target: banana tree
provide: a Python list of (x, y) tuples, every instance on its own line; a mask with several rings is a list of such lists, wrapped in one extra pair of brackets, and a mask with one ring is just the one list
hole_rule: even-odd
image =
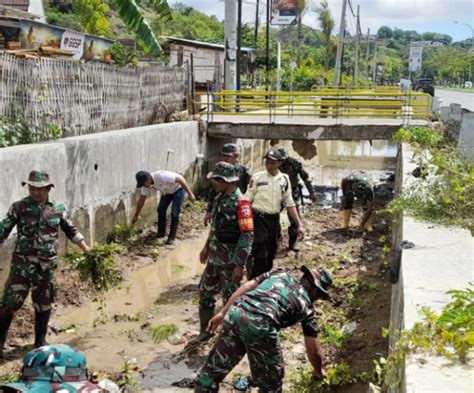
[(138, 40), (150, 55), (155, 57), (161, 54), (161, 47), (153, 31), (143, 15), (140, 5), (146, 2), (146, 4), (153, 7), (154, 12), (156, 12), (160, 18), (166, 21), (172, 18), (172, 14), (171, 9), (166, 0), (110, 0), (120, 17), (130, 30), (134, 32)]

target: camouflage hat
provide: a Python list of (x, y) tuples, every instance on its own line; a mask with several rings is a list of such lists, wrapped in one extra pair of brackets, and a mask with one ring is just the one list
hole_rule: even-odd
[(314, 284), (320, 291), (321, 295), (321, 299), (326, 300), (330, 298), (329, 294), (327, 290), (333, 284), (332, 275), (328, 271), (321, 269), (310, 269), (303, 265), (301, 268), (302, 272), (309, 275), (312, 279)]
[(26, 184), (39, 188), (51, 186), (52, 186), (54, 187), (54, 183), (50, 182), (49, 174), (44, 171), (32, 170), (28, 176), (28, 180), (21, 183), (23, 187)]
[(283, 160), (288, 159), (289, 156), (287, 152), (283, 147), (280, 147), (276, 149), (275, 150), (279, 151), (281, 155)]
[(281, 152), (280, 153), (279, 149), (273, 149), (269, 151), (268, 151), (264, 158), (269, 159), (275, 161), (280, 161), (284, 159)]
[(208, 180), (209, 178), (215, 179), (219, 178), (223, 180), (228, 183), (236, 182), (240, 178), (237, 176), (235, 166), (229, 163), (225, 162), (218, 162), (215, 166), (214, 171), (209, 173), (207, 176)]
[(237, 145), (232, 143), (227, 143), (222, 146), (221, 155), (230, 156), (241, 154), (240, 153)]

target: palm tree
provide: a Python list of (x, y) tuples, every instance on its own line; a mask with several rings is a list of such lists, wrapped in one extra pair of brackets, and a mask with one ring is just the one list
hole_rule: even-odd
[(308, 6), (308, 2), (305, 0), (296, 0), (297, 25), (298, 37), (298, 41), (302, 41), (303, 37), (302, 36), (302, 19), (307, 10)]
[[(162, 52), (161, 47), (156, 37), (147, 21), (144, 18), (140, 5), (146, 1), (139, 0), (111, 0), (120, 17), (130, 30), (134, 32), (138, 40), (148, 52), (152, 56), (158, 56)], [(166, 0), (147, 0), (146, 3), (151, 6), (161, 19), (166, 20), (171, 19), (172, 15), (171, 9)]]
[(321, 0), (320, 6), (315, 6), (314, 10), (318, 15), (318, 20), (322, 31), (326, 53), (325, 62), (325, 68), (327, 72), (329, 66), (330, 60), (333, 54), (334, 45), (332, 39), (332, 31), (334, 27), (335, 23), (330, 11), (327, 0)]

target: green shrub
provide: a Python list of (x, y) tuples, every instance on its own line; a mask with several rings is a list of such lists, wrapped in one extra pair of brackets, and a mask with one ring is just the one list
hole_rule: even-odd
[(47, 124), (46, 131), (30, 123), (22, 113), (18, 113), (11, 117), (0, 116), (0, 148), (3, 147), (13, 146), (21, 144), (27, 144), (50, 140), (59, 138), (61, 135), (63, 130), (58, 126), (54, 124)]
[(54, 8), (51, 8), (46, 11), (46, 18), (48, 23), (52, 25), (81, 32), (84, 32), (84, 29), (77, 15), (73, 13), (63, 13), (58, 10)]

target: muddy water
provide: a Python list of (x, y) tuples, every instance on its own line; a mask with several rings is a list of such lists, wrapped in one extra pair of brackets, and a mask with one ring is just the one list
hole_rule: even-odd
[[(191, 282), (197, 284), (204, 266), (199, 263), (198, 256), (208, 234), (203, 232), (199, 237), (179, 242), (174, 249), (167, 251), (155, 262), (150, 258), (151, 264), (133, 273), (125, 287), (111, 291), (106, 295), (104, 313), (98, 312), (98, 303), (92, 302), (54, 319), (54, 323), (63, 327), (72, 327), (69, 334), (62, 333), (53, 341), (58, 342), (68, 342), (81, 350), (86, 352), (89, 366), (92, 370), (103, 370), (109, 372), (116, 372), (126, 359), (138, 358), (142, 368), (154, 359), (158, 351), (169, 349), (169, 344), (155, 344), (150, 339), (146, 328), (166, 323), (175, 323), (182, 331), (185, 327), (181, 316), (186, 311), (173, 304), (159, 306), (155, 304), (156, 300), (171, 287), (175, 285), (182, 286)], [(140, 317), (139, 321), (124, 321), (120, 318), (113, 317), (123, 316)], [(102, 319), (106, 322), (93, 327), (94, 323)], [(140, 328), (145, 323), (147, 327)], [(177, 296), (182, 295), (178, 291)]]
[(319, 185), (334, 186), (339, 186), (342, 178), (355, 171), (366, 171), (375, 183), (379, 181), (380, 177), (384, 177), (387, 171), (393, 171), (396, 166), (397, 145), (386, 141), (373, 141), (371, 144), (369, 141), (353, 142), (331, 141), (316, 142), (318, 154), (313, 160), (304, 162), (306, 167), (315, 184)]

